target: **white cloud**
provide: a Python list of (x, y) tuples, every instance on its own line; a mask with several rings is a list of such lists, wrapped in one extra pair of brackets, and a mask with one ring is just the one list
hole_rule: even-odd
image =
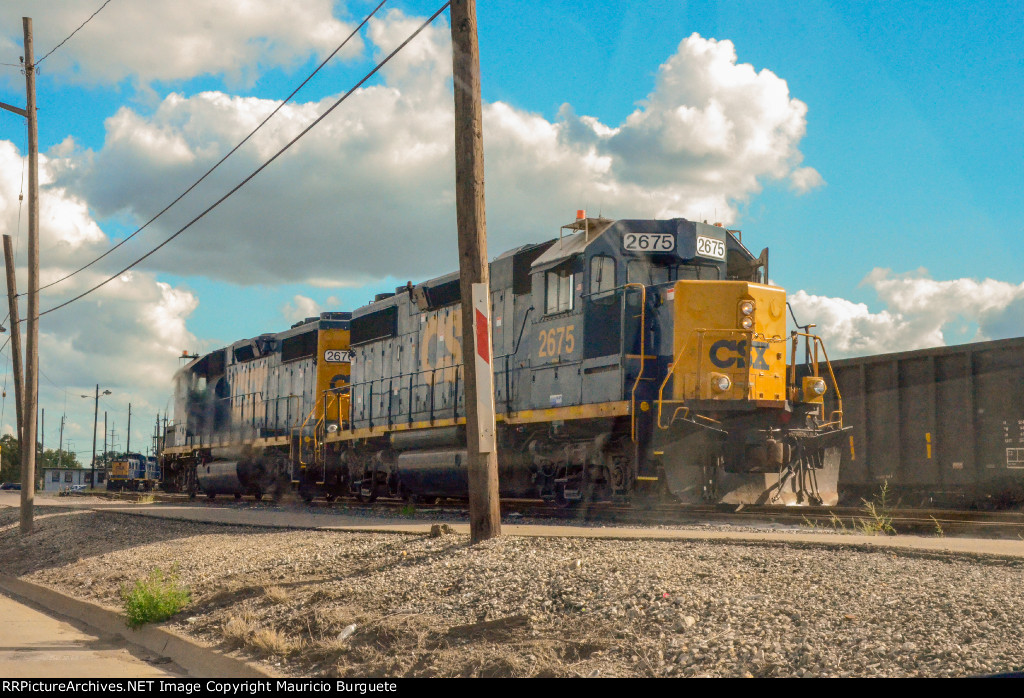
[(885, 353), (946, 345), (952, 335), (966, 327), (977, 327), (972, 335), (960, 339), (978, 341), (1019, 336), (1024, 325), (1024, 284), (1017, 285), (992, 279), (978, 280), (967, 278), (943, 281), (932, 280), (924, 269), (904, 274), (895, 274), (889, 269), (875, 269), (865, 277), (864, 284), (874, 289), (885, 308), (873, 314), (866, 305), (839, 298), (812, 295), (798, 290), (790, 299), (799, 321), (817, 323), (816, 332), (822, 336), (833, 358)]
[[(236, 82), (250, 82), (267, 66), (294, 66), (313, 55), (326, 56), (356, 25), (335, 18), (333, 0), (296, 0), (285, 4), (276, 0), (247, 0), (243, 2), (195, 0), (148, 0), (144, 2), (113, 2), (42, 64), (44, 69), (70, 81), (93, 84), (118, 82), (129, 77), (141, 85), (155, 80), (181, 80), (203, 75), (224, 75)], [(6, 0), (0, 9), (0, 48), (4, 55), (22, 55), (22, 16), (33, 16), (35, 55), (40, 58), (89, 17), (94, 8), (77, 0)], [(356, 36), (341, 55), (351, 57), (363, 50), (360, 38)]]
[[(77, 439), (77, 448), (91, 447), (93, 401), (80, 399), (81, 394), (93, 395), (95, 383), (114, 394), (101, 399), (100, 420), (105, 409), (111, 410), (110, 420), (117, 422), (123, 440), (129, 401), (133, 409), (133, 445), (145, 448), (156, 411), (164, 412), (170, 390), (170, 379), (179, 364), (180, 351), (201, 349), (199, 341), (187, 328), (186, 320), (199, 304), (193, 293), (156, 281), (152, 273), (135, 270), (124, 275), (68, 308), (40, 317), (40, 405), (48, 411), (46, 447), (56, 447), (60, 415), (66, 407), (69, 419), (65, 427), (65, 439)], [(112, 243), (91, 218), (85, 200), (51, 183), (67, 161), (43, 157), (40, 161), (41, 198), (40, 211), (41, 280), (44, 284), (70, 271), (83, 256)], [(0, 142), (0, 233), (17, 236), (18, 200), (23, 157), (9, 142)], [(101, 281), (107, 275), (91, 268), (62, 283), (58, 292), (41, 292), (41, 310), (52, 307), (56, 300), (76, 295)], [(22, 209), (17, 282), (23, 293), (27, 283), (24, 263), (27, 210)], [(15, 408), (13, 386), (6, 375), (8, 397), (3, 406), (5, 421)], [(25, 316), (26, 308), (22, 300), (20, 315)]]
[(318, 316), (321, 312), (321, 308), (316, 301), (308, 297), (296, 294), (291, 301), (285, 304), (281, 310), (282, 314), (289, 323), (295, 323), (310, 317)]
[[(456, 264), (450, 38), (447, 27), (435, 23), (382, 70), (385, 84), (362, 88), (298, 144), (174, 244), (148, 262), (152, 268), (203, 275), (239, 283), (315, 282), (319, 286), (360, 284), (388, 276), (416, 279), (446, 271)], [(554, 122), (502, 102), (484, 104), (484, 130), (490, 254), (549, 237), (579, 207), (617, 217), (713, 217), (728, 223), (736, 217), (736, 206), (760, 190), (765, 180), (791, 180), (804, 189), (819, 183), (820, 175), (800, 163), (799, 142), (805, 133), (806, 105), (790, 96), (786, 82), (769, 71), (738, 63), (732, 43), (691, 35), (660, 68), (655, 87), (621, 125), (607, 125), (564, 106)], [(169, 94), (149, 116), (125, 106), (106, 122), (107, 139), (101, 151), (69, 154), (60, 183), (84, 198), (100, 217), (123, 214), (141, 222), (149, 218), (250, 131), (276, 104), (270, 101), (206, 92), (191, 97)], [(332, 97), (319, 103), (290, 104), (247, 146), (146, 234), (151, 241), (176, 229), (260, 164), (334, 102)], [(388, 52), (419, 22), (393, 10), (371, 23), (368, 35), (378, 55)]]
[(808, 167), (802, 167), (792, 171), (790, 175), (790, 187), (799, 194), (803, 194), (808, 192), (813, 189), (824, 186), (825, 182), (823, 178), (814, 168)]

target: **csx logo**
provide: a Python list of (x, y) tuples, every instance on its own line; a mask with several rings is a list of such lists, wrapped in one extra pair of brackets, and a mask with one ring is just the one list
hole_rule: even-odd
[(765, 358), (765, 353), (770, 344), (763, 342), (751, 341), (749, 355), (747, 348), (747, 340), (732, 340), (724, 339), (715, 342), (710, 348), (709, 357), (712, 363), (719, 368), (725, 369), (730, 368), (745, 368), (748, 355), (752, 368), (766, 370), (770, 367)]

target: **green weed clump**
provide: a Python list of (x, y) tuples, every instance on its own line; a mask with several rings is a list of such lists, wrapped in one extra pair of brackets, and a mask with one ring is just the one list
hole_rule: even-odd
[(191, 600), (190, 591), (179, 582), (175, 569), (166, 575), (160, 568), (154, 568), (147, 579), (138, 579), (132, 587), (125, 585), (120, 589), (129, 628), (137, 628), (148, 623), (159, 622), (169, 619), (185, 607)]
[(879, 534), (896, 535), (897, 531), (893, 525), (892, 505), (889, 499), (888, 481), (884, 480), (877, 495), (870, 501), (862, 499), (864, 512), (866, 516), (862, 517), (858, 523), (858, 527), (863, 534), (872, 535)]

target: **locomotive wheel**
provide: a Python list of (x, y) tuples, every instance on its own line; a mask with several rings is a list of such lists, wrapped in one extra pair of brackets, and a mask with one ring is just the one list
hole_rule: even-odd
[(242, 499), (242, 494), (236, 492), (234, 495), (235, 500), (237, 501)]
[(189, 491), (188, 496), (189, 500), (193, 500), (196, 499), (197, 493), (194, 491)]
[(258, 501), (262, 501), (263, 497), (263, 492), (261, 491), (257, 491), (254, 496), (255, 501), (260, 502)]
[(212, 501), (216, 499), (216, 494), (214, 493), (208, 493), (207, 496), (210, 501)]
[(325, 495), (325, 500), (329, 503), (333, 502), (337, 497), (336, 493), (331, 492), (327, 492)]

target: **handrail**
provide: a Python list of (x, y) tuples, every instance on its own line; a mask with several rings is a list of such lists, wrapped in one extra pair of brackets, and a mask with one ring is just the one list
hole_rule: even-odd
[[(818, 357), (817, 352), (819, 345), (824, 356), (836, 395), (838, 409), (833, 411), (826, 425), (838, 423), (841, 428), (843, 421), (843, 410), (841, 393), (823, 342), (820, 336), (794, 331), (790, 334), (794, 343), (794, 355), (798, 336), (803, 336), (807, 340), (813, 340), (814, 352), (814, 376), (819, 377)], [(825, 408), (823, 402), (820, 409), (821, 420), (825, 420)], [(795, 362), (792, 368), (793, 383), (795, 387)]]
[[(624, 289), (631, 287), (639, 287), (641, 290), (640, 337), (640, 370), (634, 382), (631, 392), (630, 408), (631, 426), (631, 439), (632, 443), (636, 443), (636, 405), (635, 394), (644, 373), (646, 363), (645, 354), (646, 322), (645, 318), (646, 304), (646, 286), (641, 283), (632, 282), (622, 285)], [(623, 305), (626, 306), (626, 295), (624, 292), (623, 297)]]
[(675, 418), (681, 408), (677, 408), (673, 414), (672, 420), (669, 425), (663, 426), (661, 422), (662, 406), (664, 402), (663, 396), (664, 390), (669, 380), (673, 377), (677, 363), (682, 357), (683, 353), (689, 345), (690, 339), (692, 335), (701, 330), (696, 330), (687, 337), (680, 350), (666, 371), (666, 375), (659, 388), (658, 399), (657, 426), (663, 430), (667, 430), (675, 420)]
[[(705, 334), (713, 334), (717, 333), (728, 334), (739, 334), (752, 336), (753, 332), (749, 330), (726, 328), (709, 329), (705, 328), (694, 328), (689, 335), (667, 370), (666, 375), (659, 387), (658, 396), (658, 404), (657, 424), (660, 429), (667, 430), (675, 420), (680, 408), (675, 410), (668, 426), (661, 423), (662, 405), (665, 401), (663, 397), (665, 387), (674, 374), (676, 366), (681, 359), (683, 354), (688, 347), (693, 336), (699, 336), (702, 342)], [(702, 353), (698, 351), (698, 360)], [(699, 375), (699, 364), (698, 366), (698, 377)]]

